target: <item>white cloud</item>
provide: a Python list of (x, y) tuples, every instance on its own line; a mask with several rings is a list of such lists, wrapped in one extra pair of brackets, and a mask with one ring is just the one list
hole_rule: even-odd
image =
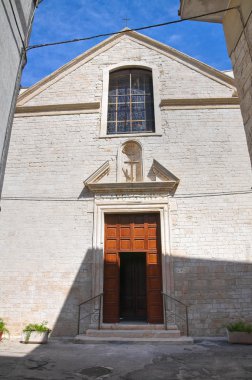
[(177, 43), (181, 42), (183, 37), (181, 34), (172, 34), (172, 35), (168, 37), (167, 42), (168, 43), (170, 44)]

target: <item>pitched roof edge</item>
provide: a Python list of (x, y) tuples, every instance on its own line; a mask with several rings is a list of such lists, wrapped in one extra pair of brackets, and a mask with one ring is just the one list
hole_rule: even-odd
[(74, 71), (78, 66), (78, 62), (81, 66), (84, 62), (85, 58), (90, 59), (94, 58), (101, 49), (105, 47), (109, 48), (112, 43), (117, 41), (122, 36), (128, 35), (137, 40), (141, 41), (175, 57), (181, 62), (185, 62), (201, 71), (209, 73), (210, 76), (218, 78), (223, 84), (236, 89), (234, 79), (206, 64), (179, 51), (165, 44), (155, 40), (149, 37), (134, 31), (127, 28), (124, 28), (120, 33), (112, 36), (104, 40), (99, 43), (73, 59), (36, 83), (24, 92), (19, 95), (17, 104), (21, 106), (28, 102), (32, 97), (45, 90), (51, 83), (55, 83), (55, 81), (61, 79), (71, 67)]
[(211, 76), (218, 77), (224, 84), (228, 84), (232, 87), (236, 88), (235, 82), (234, 78), (231, 77), (216, 69), (211, 66), (204, 63), (186, 54), (181, 52), (176, 49), (156, 40), (149, 37), (141, 34), (134, 31), (131, 31), (126, 34), (132, 35), (139, 40), (146, 42), (162, 51), (167, 52), (179, 59), (180, 61), (189, 63), (190, 65), (198, 68), (204, 72), (209, 72)]
[[(47, 84), (52, 81), (58, 77), (61, 78), (63, 73), (70, 69), (74, 66), (81, 62), (86, 58), (93, 59), (92, 55), (102, 48), (117, 40), (119, 36), (123, 35), (125, 33), (121, 33), (118, 35), (114, 35), (102, 41), (79, 55), (59, 68), (57, 69), (47, 76), (43, 78), (30, 87), (23, 93), (19, 95), (17, 104), (21, 106), (31, 99), (30, 95), (34, 93), (38, 88), (42, 87), (40, 92), (41, 92), (49, 86), (43, 87), (43, 85)], [(127, 33), (127, 30), (124, 31)]]

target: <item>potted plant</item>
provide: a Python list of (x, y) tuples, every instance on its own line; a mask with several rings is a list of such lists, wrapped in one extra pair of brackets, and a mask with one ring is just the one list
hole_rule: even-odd
[(239, 322), (234, 322), (229, 324), (226, 326), (228, 338), (228, 342), (230, 343), (245, 344), (252, 344), (252, 325), (251, 323), (247, 323), (243, 321), (237, 321)]
[(51, 331), (47, 326), (48, 321), (44, 321), (40, 324), (29, 324), (25, 326), (22, 333), (20, 342), (25, 343), (38, 343), (43, 344), (47, 343), (49, 334)]
[(0, 318), (0, 342), (3, 338), (4, 333), (5, 334), (9, 335), (9, 331), (6, 326), (6, 324), (2, 318)]

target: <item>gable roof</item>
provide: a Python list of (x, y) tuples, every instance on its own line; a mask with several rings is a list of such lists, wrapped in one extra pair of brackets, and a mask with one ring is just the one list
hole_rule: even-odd
[(234, 79), (208, 65), (177, 50), (151, 38), (127, 28), (124, 28), (120, 33), (106, 39), (75, 58), (38, 82), (32, 86), (23, 93), (19, 95), (17, 105), (21, 106), (38, 94), (44, 91), (48, 87), (93, 58), (102, 52), (105, 51), (116, 44), (121, 38), (129, 37), (136, 41), (165, 55), (216, 81), (230, 88), (236, 89)]

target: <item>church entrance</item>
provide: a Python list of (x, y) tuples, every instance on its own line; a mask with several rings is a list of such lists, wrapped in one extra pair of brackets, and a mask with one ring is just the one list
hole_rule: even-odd
[(145, 253), (137, 252), (129, 253), (121, 252), (120, 255), (120, 321), (137, 321), (139, 320), (146, 321), (147, 317), (146, 280), (146, 257)]
[(117, 323), (124, 320), (133, 321), (143, 320), (149, 323), (163, 323), (162, 286), (161, 255), (160, 226), (160, 219), (159, 214), (155, 213), (143, 214), (109, 214), (105, 215), (105, 240), (104, 263), (104, 287), (103, 320), (106, 323)]

